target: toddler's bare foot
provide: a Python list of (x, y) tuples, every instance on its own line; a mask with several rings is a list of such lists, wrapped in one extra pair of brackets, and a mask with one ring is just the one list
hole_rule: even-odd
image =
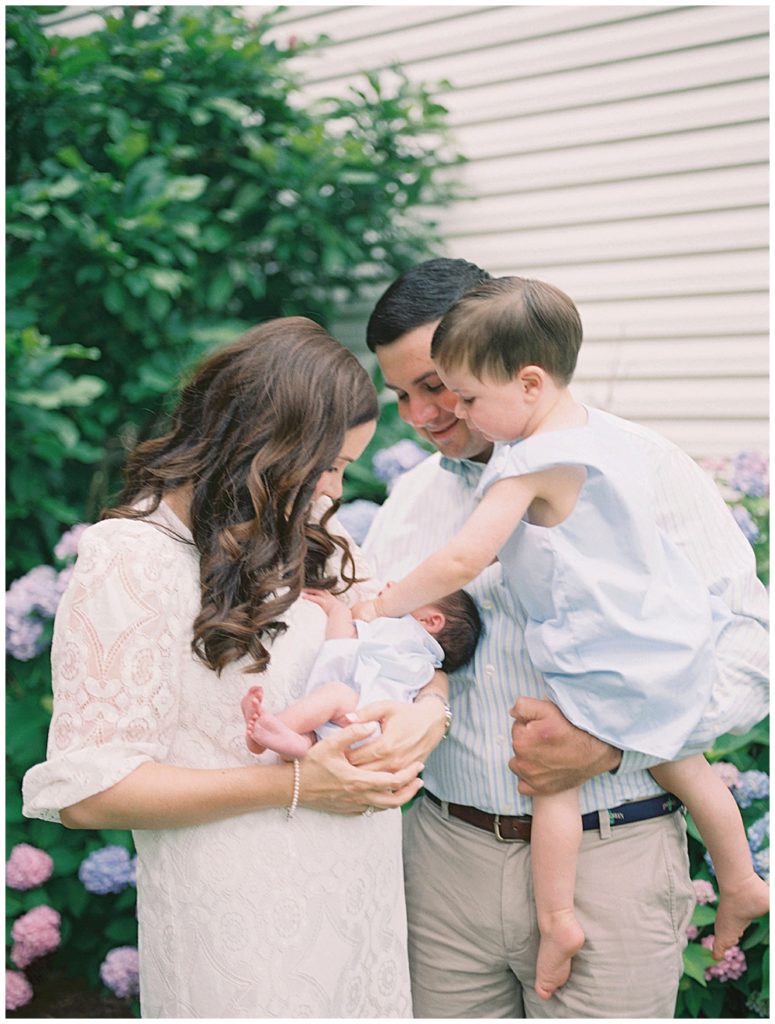
[(713, 957), (718, 960), (723, 959), (724, 953), (736, 944), (752, 920), (768, 912), (769, 906), (769, 887), (766, 882), (753, 872), (743, 883), (731, 889), (726, 887), (720, 891), (719, 902), (715, 924), (714, 944), (712, 950)]
[(562, 910), (552, 914), (547, 926), (541, 929), (541, 934), (536, 971), (535, 991), (543, 999), (548, 999), (567, 981), (571, 971), (571, 959), (583, 946), (585, 939), (584, 933), (572, 910)]

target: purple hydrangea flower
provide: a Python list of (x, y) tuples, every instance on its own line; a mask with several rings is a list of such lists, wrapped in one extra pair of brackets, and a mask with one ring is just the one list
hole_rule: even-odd
[(739, 780), (732, 790), (735, 799), (741, 808), (748, 808), (754, 800), (768, 798), (770, 789), (768, 773), (762, 771), (750, 770), (740, 774)]
[(27, 890), (36, 888), (48, 880), (52, 873), (54, 865), (52, 859), (48, 853), (29, 844), (23, 843), (15, 845), (6, 864), (6, 883), (8, 887), (17, 890)]
[(24, 968), (34, 960), (55, 950), (60, 945), (60, 914), (50, 906), (42, 905), (30, 910), (15, 921), (11, 932), (14, 943), (9, 957), (17, 967)]
[(6, 991), (5, 999), (6, 1003), (6, 1010), (15, 1011), (30, 1002), (33, 996), (33, 989), (23, 972), (6, 969), (5, 985)]
[(75, 525), (63, 534), (54, 549), (54, 554), (57, 559), (61, 561), (66, 561), (77, 556), (78, 543), (81, 535), (89, 524), (80, 523)]
[(717, 897), (714, 887), (709, 881), (702, 879), (695, 879), (692, 884), (694, 889), (696, 901), (699, 905), (704, 905), (716, 901)]
[(759, 528), (747, 508), (742, 505), (734, 505), (731, 509), (732, 515), (746, 538), (750, 544), (754, 544), (759, 537), (760, 533)]
[(24, 576), (13, 582), (6, 594), (6, 646), (9, 653), (19, 660), (29, 660), (39, 654), (46, 645), (43, 622), (54, 617), (64, 588), (58, 572), (52, 566), (40, 565), (31, 570)]
[(731, 789), (738, 785), (741, 773), (737, 767), (729, 762), (720, 761), (712, 764), (711, 767), (720, 777), (727, 787)]
[(129, 885), (136, 885), (135, 874), (136, 863), (130, 858), (130, 854), (124, 847), (116, 845), (108, 845), (91, 853), (83, 860), (79, 868), (78, 875), (85, 888), (92, 893), (102, 895), (121, 892)]
[(770, 815), (768, 810), (764, 815), (755, 822), (748, 828), (747, 833), (750, 848), (752, 853), (760, 850), (765, 842), (769, 840), (769, 821)]
[(375, 454), (372, 461), (372, 467), (376, 476), (390, 487), (398, 476), (411, 469), (425, 459), (429, 453), (415, 442), (409, 439), (404, 439), (387, 448), (383, 449)]
[[(715, 978), (722, 982), (739, 979), (747, 969), (746, 957), (737, 944), (726, 951), (722, 960), (714, 964), (705, 970), (705, 979), (710, 980)], [(714, 936), (710, 935), (701, 939), (701, 945), (706, 948), (711, 949), (714, 941)]]
[(362, 544), (368, 532), (370, 526), (379, 508), (378, 504), (369, 500), (359, 499), (343, 505), (336, 511), (336, 517), (357, 544)]
[(119, 998), (128, 998), (139, 993), (139, 958), (137, 949), (130, 946), (122, 946), (109, 951), (100, 967), (100, 976), (104, 984)]
[(766, 497), (769, 493), (769, 465), (768, 458), (760, 453), (751, 451), (743, 451), (736, 456), (732, 465), (732, 471), (729, 481), (730, 485), (741, 494), (752, 497)]
[(752, 857), (754, 869), (758, 875), (766, 881), (769, 881), (769, 871), (770, 849), (768, 846), (753, 853)]

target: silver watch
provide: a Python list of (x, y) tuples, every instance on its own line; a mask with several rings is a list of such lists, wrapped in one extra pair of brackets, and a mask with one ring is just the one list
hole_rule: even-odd
[(446, 739), (449, 734), (453, 717), (452, 710), (448, 702), (441, 694), (436, 691), (428, 691), (416, 697), (414, 703), (418, 703), (423, 700), (432, 698), (437, 700), (443, 705), (445, 716), (445, 728), (442, 739)]

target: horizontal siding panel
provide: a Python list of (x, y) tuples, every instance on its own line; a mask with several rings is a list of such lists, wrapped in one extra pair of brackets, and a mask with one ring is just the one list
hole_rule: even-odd
[[(329, 35), (333, 46), (339, 46), (352, 40), (360, 40), (394, 32), (415, 32), (421, 26), (437, 26), (451, 19), (462, 19), (471, 15), (478, 16), (494, 8), (461, 5), (457, 6), (416, 4), (410, 5), (306, 6), (292, 5), (285, 8), (273, 21), (281, 29), (277, 34), (280, 39), (290, 31), (303, 40), (313, 39), (322, 34)], [(264, 6), (246, 6), (241, 9), (248, 18), (261, 16), (274, 8)], [(273, 38), (273, 34), (267, 34), (267, 38)]]
[[(642, 16), (646, 20), (660, 17), (665, 12), (655, 7), (541, 7), (533, 5), (506, 5), (472, 10), (464, 8), (462, 16), (444, 22), (439, 26), (433, 22), (404, 31), (402, 25), (393, 23), (395, 30), (383, 32), (379, 8), (366, 8), (360, 34), (349, 39), (335, 33), (333, 17), (327, 26), (318, 21), (314, 28), (298, 26), (300, 38), (314, 37), (320, 30), (332, 33), (334, 41), (325, 54), (313, 51), (299, 55), (297, 67), (311, 83), (356, 74), (366, 63), (370, 68), (387, 67), (395, 62), (409, 68), (428, 63), (436, 67), (427, 75), (421, 70), (420, 77), (438, 77), (440, 61), (448, 62), (453, 55), (461, 55), (463, 67), (470, 61), (471, 52), (517, 46), (547, 48), (556, 47), (558, 38), (564, 39), (563, 33), (576, 29), (591, 31), (594, 25), (605, 40), (610, 40), (611, 30), (616, 34), (621, 22), (628, 24)], [(571, 53), (577, 44), (575, 36), (568, 36)], [(442, 76), (446, 78), (450, 75), (444, 69)]]
[(583, 117), (573, 110), (521, 117), (458, 128), (453, 135), (464, 154), (476, 154), (478, 159), (504, 155), (618, 141), (624, 138), (642, 138), (767, 118), (769, 97), (766, 80), (757, 80), (687, 92), (646, 98), (615, 104), (603, 104), (585, 111)]
[(747, 420), (766, 419), (768, 412), (768, 389), (762, 380), (735, 377), (733, 389), (727, 377), (702, 379), (693, 378), (661, 380), (657, 383), (621, 378), (609, 381), (578, 383), (574, 390), (578, 398), (618, 415), (637, 420), (675, 417), (676, 412), (686, 419)]
[(499, 82), (472, 89), (449, 91), (439, 97), (449, 111), (451, 125), (475, 123), (484, 116), (489, 120), (513, 117), (516, 101), (521, 115), (573, 108), (577, 110), (598, 103), (609, 103), (667, 92), (678, 92), (755, 78), (767, 78), (769, 67), (768, 39), (763, 38), (712, 46), (694, 51), (662, 54), (636, 61), (627, 61), (527, 79)]
[(553, 266), (547, 274), (542, 271), (535, 275), (563, 289), (578, 303), (593, 301), (614, 301), (619, 299), (668, 298), (684, 295), (700, 296), (717, 294), (767, 292), (769, 285), (766, 252), (745, 252), (700, 256), (696, 254), (682, 258), (602, 263), (591, 265)]
[(767, 164), (664, 176), (636, 181), (592, 184), (574, 188), (524, 192), (476, 199), (460, 202), (450, 209), (432, 211), (437, 218), (443, 218), (446, 230), (457, 235), (488, 233), (503, 230), (642, 218), (677, 213), (697, 212), (744, 207), (765, 207), (769, 197), (769, 176)]
[[(446, 79), (458, 90), (516, 78), (525, 78), (706, 45), (767, 33), (768, 15), (765, 7), (661, 8), (623, 8), (617, 17), (615, 8), (593, 7), (557, 8), (508, 6), (445, 24), (441, 32), (435, 26), (360, 40), (302, 54), (294, 63), (310, 83), (338, 80), (362, 71), (365, 66), (376, 70), (399, 62), (415, 80), (430, 82)], [(563, 32), (551, 27), (564, 21)]]
[(644, 340), (630, 337), (613, 341), (585, 341), (581, 349), (575, 377), (576, 381), (595, 381), (625, 378), (633, 380), (661, 380), (665, 378), (703, 379), (710, 377), (732, 377), (766, 378), (768, 371), (768, 340), (766, 334), (761, 335), (712, 338), (665, 338)]
[(614, 341), (621, 339), (698, 338), (726, 337), (730, 339), (729, 352), (733, 351), (735, 337), (767, 332), (769, 322), (769, 306), (767, 293), (742, 293), (729, 295), (686, 296), (596, 303), (592, 302), (580, 302), (579, 307), (587, 339)]
[(451, 256), (471, 259), (493, 272), (512, 273), (515, 259), (533, 269), (579, 263), (671, 256), (681, 254), (766, 249), (769, 241), (767, 218), (757, 209), (736, 210), (645, 219), (636, 223), (629, 221), (506, 232), (492, 235), (449, 237), (448, 246)]
[(599, 182), (627, 181), (644, 177), (766, 162), (769, 143), (769, 127), (766, 119), (757, 122), (699, 130), (671, 136), (668, 144), (655, 145), (654, 139), (616, 140), (607, 145), (574, 147), (558, 151), (526, 154), (482, 161), (469, 154), (469, 163), (450, 169), (449, 176), (458, 181), (466, 194), (477, 196), (555, 188)]

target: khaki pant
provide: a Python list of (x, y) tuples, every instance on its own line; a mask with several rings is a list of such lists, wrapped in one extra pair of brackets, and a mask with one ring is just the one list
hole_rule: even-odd
[(404, 856), (414, 1016), (420, 1018), (669, 1018), (673, 1016), (688, 925), (695, 902), (689, 875), (684, 822), (680, 813), (612, 828), (601, 815), (601, 830), (584, 831), (576, 879), (576, 911), (587, 940), (574, 959), (570, 980), (548, 1001), (540, 1000), (533, 990), (538, 937), (530, 867), (530, 843), (500, 843), (495, 837), (446, 815), (446, 808), (420, 798), (404, 816)]

